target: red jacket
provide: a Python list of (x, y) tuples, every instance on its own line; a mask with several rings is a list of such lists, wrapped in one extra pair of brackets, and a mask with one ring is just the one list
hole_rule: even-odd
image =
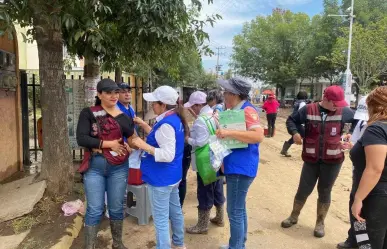
[(269, 99), (265, 101), (263, 106), (262, 107), (263, 111), (264, 109), (267, 114), (277, 113), (279, 106), (280, 106), (279, 102), (275, 99)]

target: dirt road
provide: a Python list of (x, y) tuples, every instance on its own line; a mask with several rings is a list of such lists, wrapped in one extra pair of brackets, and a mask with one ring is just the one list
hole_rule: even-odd
[[(287, 230), (281, 228), (280, 222), (290, 214), (293, 200), (298, 184), (302, 162), (300, 158), (301, 147), (297, 146), (291, 147), (292, 158), (285, 158), (279, 155), (283, 142), (290, 138), (285, 130), (285, 118), (277, 118), (277, 135), (273, 138), (268, 138), (260, 145), (261, 161), (259, 167), (259, 174), (250, 189), (247, 200), (249, 223), (249, 235), (247, 243), (247, 249), (323, 249), (336, 248), (336, 244), (346, 238), (346, 233), (349, 226), (348, 219), (348, 208), (349, 192), (351, 184), (351, 161), (347, 158), (343, 165), (340, 175), (334, 187), (331, 208), (326, 221), (326, 236), (322, 239), (316, 239), (313, 235), (316, 213), (316, 204), (317, 198), (316, 191), (310, 196), (306, 205), (301, 214), (299, 224)], [(135, 219), (129, 217), (125, 222), (124, 240), (129, 249), (154, 248), (154, 232), (153, 225), (137, 227)], [(218, 228), (211, 226), (208, 235), (186, 235), (186, 245), (192, 249), (217, 249), (219, 245), (228, 243), (229, 229), (228, 223), (225, 228)], [(188, 180), (188, 193), (184, 208), (186, 226), (194, 224), (197, 216), (196, 184), (195, 175), (191, 171)], [(100, 235), (109, 237), (110, 231), (106, 230)], [(267, 122), (262, 119), (262, 123)]]

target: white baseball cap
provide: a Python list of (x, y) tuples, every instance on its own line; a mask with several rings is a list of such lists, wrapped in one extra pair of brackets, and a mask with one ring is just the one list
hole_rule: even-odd
[(196, 104), (202, 104), (206, 103), (206, 100), (207, 96), (204, 92), (200, 91), (195, 91), (190, 95), (189, 100), (188, 102), (184, 104), (184, 107), (188, 108), (191, 107)]
[(153, 92), (149, 93), (144, 93), (143, 96), (144, 99), (149, 102), (154, 102), (159, 101), (165, 104), (170, 105), (177, 105), (177, 100), (178, 102), (179, 95), (175, 89), (169, 86), (166, 85), (156, 88)]
[(355, 111), (354, 119), (368, 121), (369, 118), (368, 109), (366, 102), (367, 96), (364, 96), (359, 102), (357, 108), (356, 113)]

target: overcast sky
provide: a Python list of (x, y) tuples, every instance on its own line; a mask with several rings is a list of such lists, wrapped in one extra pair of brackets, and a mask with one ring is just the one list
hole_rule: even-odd
[[(229, 59), (232, 52), (232, 42), (234, 36), (241, 32), (243, 23), (250, 21), (258, 15), (267, 15), (271, 13), (274, 8), (278, 7), (290, 10), (294, 12), (304, 12), (311, 16), (322, 12), (323, 8), (323, 0), (213, 0), (214, 3), (210, 5), (207, 4), (207, 0), (201, 0), (203, 3), (202, 17), (216, 13), (221, 15), (223, 19), (218, 21), (213, 28), (209, 27), (206, 28), (206, 32), (208, 32), (210, 37), (210, 46), (215, 52), (217, 47), (225, 47), (225, 49), (221, 50), (220, 62), (224, 71), (228, 69)], [(215, 70), (216, 60), (216, 56), (210, 57), (203, 57), (203, 65), (206, 71)]]

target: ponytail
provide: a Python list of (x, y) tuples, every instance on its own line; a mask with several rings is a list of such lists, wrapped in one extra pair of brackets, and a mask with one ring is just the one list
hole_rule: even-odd
[(95, 96), (95, 106), (100, 106), (101, 104), (101, 99), (97, 96)]
[(187, 120), (185, 115), (185, 111), (184, 107), (180, 104), (179, 105), (179, 101), (178, 100), (177, 105), (167, 105), (166, 108), (167, 110), (171, 110), (174, 109), (174, 111), (181, 120), (182, 124), (183, 124), (185, 137), (189, 136), (189, 128)]

